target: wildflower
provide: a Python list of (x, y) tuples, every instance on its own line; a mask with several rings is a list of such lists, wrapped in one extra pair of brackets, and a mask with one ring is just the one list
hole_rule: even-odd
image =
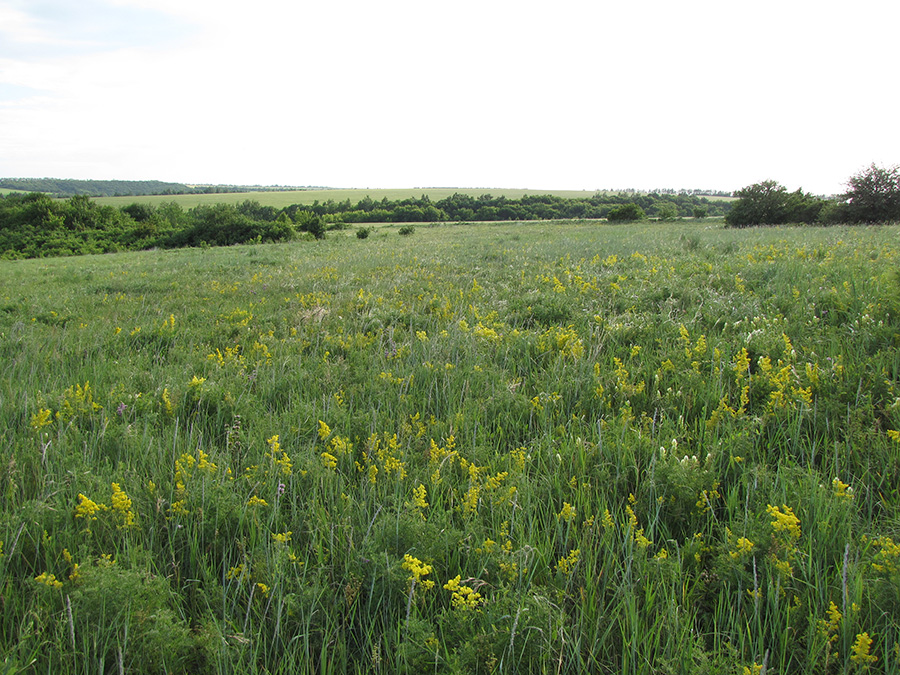
[(201, 386), (206, 380), (206, 378), (200, 377), (194, 375), (189, 383), (189, 387), (196, 388)]
[(744, 537), (739, 537), (736, 543), (734, 551), (729, 552), (729, 556), (733, 559), (737, 559), (743, 556), (749, 556), (752, 552), (755, 544), (750, 540)]
[(852, 486), (842, 482), (839, 478), (835, 477), (832, 482), (833, 491), (835, 496), (841, 499), (852, 500), (855, 495)]
[(39, 583), (43, 584), (51, 588), (57, 589), (62, 588), (63, 583), (56, 579), (55, 575), (44, 572), (40, 575), (34, 578), (34, 580)]
[(557, 571), (565, 575), (571, 574), (578, 562), (580, 557), (580, 549), (572, 549), (567, 556), (564, 556), (557, 561)]
[(272, 537), (275, 542), (282, 544), (288, 543), (291, 539), (292, 531), (289, 531), (281, 533), (272, 533)]
[(106, 510), (106, 506), (102, 504), (98, 504), (79, 492), (77, 499), (77, 503), (75, 511), (75, 518), (84, 518), (87, 520), (97, 520), (96, 514), (102, 510)]
[(472, 485), (468, 490), (462, 500), (462, 509), (465, 514), (473, 514), (477, 509), (479, 498), (479, 487), (476, 485)]
[(126, 411), (128, 406), (123, 402), (121, 402), (117, 408), (116, 411), (119, 416), (123, 416)]
[(775, 533), (786, 533), (790, 539), (799, 539), (801, 535), (800, 522), (793, 512), (791, 508), (783, 505), (783, 513), (777, 506), (767, 505), (767, 511), (773, 518), (771, 525)]
[(878, 660), (877, 656), (869, 654), (872, 643), (872, 640), (866, 631), (857, 635), (856, 640), (851, 647), (852, 652), (851, 661), (858, 664), (865, 665), (871, 664)]
[(174, 414), (174, 406), (168, 390), (168, 388), (164, 388), (161, 397), (166, 414), (170, 416)]
[(464, 610), (473, 610), (483, 603), (483, 599), (480, 593), (478, 593), (472, 588), (467, 586), (461, 585), (461, 575), (458, 575), (454, 578), (450, 580), (442, 587), (451, 593), (451, 606), (457, 609)]
[(413, 506), (420, 509), (424, 509), (428, 508), (429, 504), (426, 500), (426, 490), (425, 485), (421, 484), (413, 489), (413, 498), (412, 502)]
[(324, 467), (328, 469), (336, 469), (337, 465), (337, 458), (329, 453), (323, 452), (320, 456), (322, 460)]
[(37, 431), (51, 423), (52, 412), (48, 409), (40, 408), (37, 413), (32, 415), (30, 425), (33, 430)]
[(264, 597), (269, 597), (270, 587), (262, 583), (257, 583), (256, 586), (260, 593)]
[(325, 440), (331, 435), (331, 429), (324, 421), (318, 420), (318, 434), (321, 440)]
[(434, 586), (434, 581), (423, 578), (432, 572), (432, 566), (425, 564), (420, 560), (409, 554), (405, 554), (402, 568), (410, 572), (410, 576), (408, 580), (412, 589), (417, 583), (423, 588), (427, 590)]
[(610, 512), (608, 509), (604, 509), (604, 512), (601, 521), (601, 525), (607, 530), (614, 528), (614, 522)]
[(112, 483), (112, 489), (113, 491), (111, 499), (113, 511), (118, 514), (122, 521), (120, 528), (126, 528), (131, 527), (134, 523), (135, 515), (132, 509), (132, 501), (120, 487), (118, 483)]
[(563, 520), (567, 522), (571, 522), (575, 518), (577, 514), (576, 509), (569, 504), (568, 502), (564, 502), (562, 509), (557, 516), (558, 520)]
[(248, 501), (247, 506), (268, 506), (268, 504), (265, 500), (258, 497), (259, 496), (253, 495)]

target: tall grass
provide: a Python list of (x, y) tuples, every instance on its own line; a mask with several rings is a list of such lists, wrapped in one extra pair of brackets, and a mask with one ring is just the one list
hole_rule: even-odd
[(722, 230), (684, 224), (612, 226), (543, 223), (418, 228), (414, 235), (334, 236), (320, 242), (0, 263), (0, 607), (0, 654), (5, 672), (709, 672), (898, 672), (900, 660), (900, 392), (900, 290), (893, 281), (900, 258), (896, 228)]

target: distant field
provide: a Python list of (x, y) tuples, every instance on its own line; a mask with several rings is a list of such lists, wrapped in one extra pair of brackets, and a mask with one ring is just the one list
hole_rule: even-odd
[(407, 189), (322, 189), (285, 191), (176, 195), (162, 195), (111, 197), (96, 198), (97, 202), (105, 205), (124, 206), (135, 202), (153, 204), (175, 201), (187, 209), (202, 204), (231, 203), (240, 203), (248, 199), (257, 201), (262, 205), (280, 208), (294, 204), (311, 204), (316, 201), (324, 202), (330, 199), (339, 202), (350, 199), (353, 204), (368, 196), (379, 201), (384, 198), (396, 200), (427, 195), (434, 201), (449, 197), (457, 193), (477, 196), (487, 194), (515, 199), (528, 195), (544, 195), (549, 194), (566, 198), (588, 198), (598, 191), (517, 189), (461, 188), (409, 188)]

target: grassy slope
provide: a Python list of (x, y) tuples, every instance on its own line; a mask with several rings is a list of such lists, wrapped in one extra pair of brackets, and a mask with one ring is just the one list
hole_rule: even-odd
[(763, 663), (780, 673), (861, 669), (867, 632), (876, 671), (898, 673), (900, 630), (900, 434), (900, 353), (898, 228), (722, 230), (689, 223), (613, 226), (535, 223), (420, 228), (406, 238), (387, 228), (365, 240), (337, 233), (324, 241), (0, 263), (0, 443), (8, 452), (0, 469), (0, 664), (68, 674), (122, 667), (128, 672), (372, 672), (741, 672)]

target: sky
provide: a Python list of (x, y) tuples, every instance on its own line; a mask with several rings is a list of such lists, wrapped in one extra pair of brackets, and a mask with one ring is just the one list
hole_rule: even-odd
[(898, 0), (733, 0), (557, 0), (553, 3), (527, 0), (254, 0), (0, 0), (0, 176), (174, 181), (191, 184), (288, 185), (369, 188), (454, 187), (554, 189), (710, 189), (731, 191), (767, 179), (817, 194), (841, 193), (848, 178), (873, 163), (886, 167), (900, 164), (900, 130), (896, 110), (900, 97), (896, 35), (900, 12)]

